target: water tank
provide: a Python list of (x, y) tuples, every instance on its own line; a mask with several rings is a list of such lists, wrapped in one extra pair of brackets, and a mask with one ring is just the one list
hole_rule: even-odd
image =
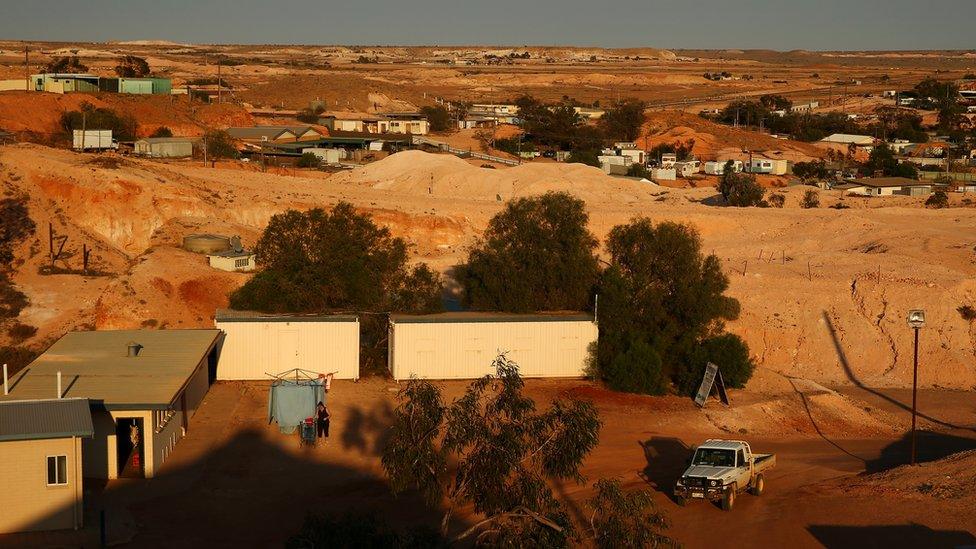
[(183, 237), (183, 248), (188, 251), (197, 253), (208, 254), (220, 253), (231, 249), (231, 245), (230, 238), (222, 235), (208, 234), (192, 234)]

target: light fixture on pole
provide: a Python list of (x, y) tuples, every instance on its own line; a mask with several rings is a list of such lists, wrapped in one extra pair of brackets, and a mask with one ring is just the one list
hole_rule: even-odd
[(911, 437), (911, 460), (910, 462), (913, 466), (916, 462), (916, 427), (917, 405), (918, 354), (919, 331), (925, 324), (925, 314), (923, 310), (910, 310), (908, 316), (908, 326), (914, 330), (914, 349), (913, 372), (912, 420)]

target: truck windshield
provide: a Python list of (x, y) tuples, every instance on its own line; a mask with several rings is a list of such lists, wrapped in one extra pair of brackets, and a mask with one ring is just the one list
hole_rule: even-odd
[(733, 467), (735, 463), (735, 456), (734, 451), (722, 449), (713, 449), (701, 448), (696, 451), (693, 461), (693, 465), (699, 465), (723, 467)]

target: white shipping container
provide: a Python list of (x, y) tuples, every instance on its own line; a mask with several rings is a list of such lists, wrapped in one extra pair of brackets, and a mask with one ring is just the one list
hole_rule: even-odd
[(591, 314), (536, 314), (522, 315), (464, 312), (429, 315), (390, 315), (389, 366), (393, 379), (400, 380), (415, 377), (433, 379), (471, 379), (497, 373), (491, 367), (494, 360), (501, 352), (518, 364), (522, 376), (530, 378), (555, 377), (584, 377), (591, 345), (597, 341), (598, 327)]
[(358, 317), (350, 315), (266, 315), (246, 311), (218, 310), (215, 319), (215, 326), (224, 332), (225, 337), (220, 351), (217, 372), (217, 380), (256, 380), (269, 379), (267, 374), (274, 374), (297, 368), (325, 374), (335, 372), (335, 379), (359, 379), (360, 327)]
[(112, 130), (73, 130), (73, 148), (77, 150), (106, 149), (112, 149), (117, 148), (117, 144), (112, 140)]

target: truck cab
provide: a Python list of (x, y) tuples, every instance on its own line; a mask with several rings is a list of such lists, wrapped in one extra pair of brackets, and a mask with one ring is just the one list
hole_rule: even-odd
[(689, 462), (689, 466), (676, 482), (674, 493), (677, 501), (681, 506), (691, 499), (704, 499), (721, 503), (723, 510), (731, 510), (738, 494), (747, 490), (758, 496), (765, 490), (765, 472), (774, 466), (776, 457), (772, 454), (754, 454), (749, 443), (745, 441), (710, 439), (696, 448)]

